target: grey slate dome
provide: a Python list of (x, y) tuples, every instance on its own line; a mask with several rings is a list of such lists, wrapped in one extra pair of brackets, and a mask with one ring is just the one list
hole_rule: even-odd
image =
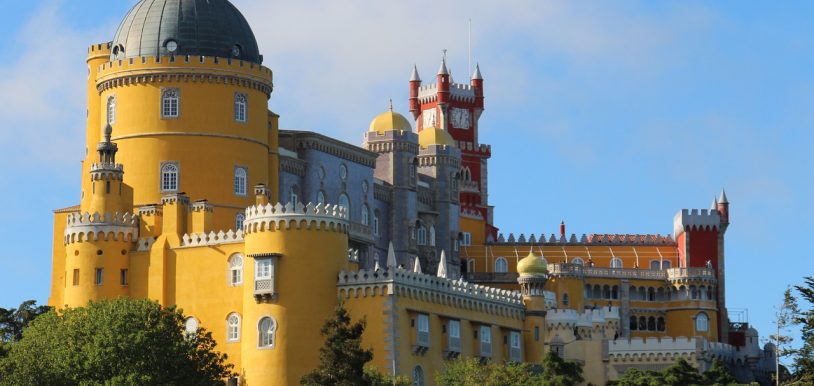
[(255, 37), (248, 23), (238, 9), (227, 0), (140, 0), (129, 12), (120, 25), (112, 42), (112, 59), (119, 59), (146, 56), (167, 56), (171, 55), (210, 56), (243, 60), (260, 64), (262, 60)]

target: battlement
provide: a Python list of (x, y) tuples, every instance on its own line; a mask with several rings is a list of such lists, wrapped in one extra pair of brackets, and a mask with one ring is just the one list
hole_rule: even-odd
[(492, 314), (511, 316), (517, 319), (522, 319), (525, 310), (521, 294), (516, 291), (510, 291), (469, 283), (462, 280), (447, 279), (397, 268), (392, 268), (388, 270), (375, 270), (343, 271), (339, 273), (337, 286), (339, 293), (344, 298), (354, 298), (381, 295), (393, 295), (409, 297), (459, 308), (472, 309)]
[(94, 44), (88, 47), (88, 57), (94, 57), (109, 56), (111, 52), (112, 46), (112, 42), (102, 43)]
[(703, 351), (706, 340), (700, 337), (692, 338), (682, 337), (664, 338), (649, 337), (645, 339), (639, 338), (632, 338), (627, 340), (620, 339), (608, 342), (608, 354), (611, 358), (616, 357), (622, 357), (635, 358), (644, 356), (649, 357), (683, 357), (688, 358), (692, 356), (696, 357)]
[(475, 144), (472, 142), (462, 141), (458, 141), (458, 147), (464, 152), (469, 153), (473, 153), (483, 155), (489, 157), (491, 156), (491, 145), (483, 144)]
[(348, 214), (346, 208), (338, 205), (327, 205), (310, 203), (306, 205), (299, 203), (293, 206), (290, 202), (285, 205), (279, 203), (273, 204), (251, 206), (246, 209), (246, 218), (244, 222), (244, 232), (248, 234), (266, 231), (274, 225), (274, 229), (328, 229), (348, 233)]
[(243, 231), (239, 230), (236, 232), (230, 229), (226, 232), (220, 231), (216, 233), (213, 231), (209, 233), (200, 233), (184, 234), (182, 237), (181, 247), (217, 246), (216, 245), (240, 243), (244, 242)]
[(103, 240), (107, 241), (114, 240), (118, 241), (122, 240), (133, 241), (138, 237), (138, 216), (127, 213), (122, 214), (118, 213), (113, 214), (109, 213), (102, 214), (96, 213), (92, 214), (87, 213), (73, 213), (67, 215), (66, 226), (64, 233), (64, 243), (69, 244), (77, 242), (96, 241)]
[(395, 151), (404, 151), (416, 154), (419, 152), (418, 135), (412, 131), (394, 130), (390, 130), (383, 133), (369, 131), (364, 134), (364, 145), (366, 150), (378, 153), (387, 153)]
[(273, 89), (273, 74), (272, 70), (259, 64), (226, 58), (203, 56), (169, 56), (149, 57), (141, 57), (110, 61), (100, 65), (98, 69), (97, 88), (100, 92), (106, 89), (133, 84), (175, 81), (207, 82), (235, 84), (260, 90), (269, 95)]
[(124, 172), (124, 168), (122, 164), (104, 163), (95, 163), (91, 165), (90, 170), (91, 178), (94, 180), (103, 180), (107, 179), (112, 180), (121, 180)]
[(674, 239), (669, 235), (613, 234), (591, 234), (589, 235), (583, 234), (578, 239), (575, 233), (569, 237), (552, 234), (546, 240), (546, 235), (542, 234), (538, 237), (531, 233), (528, 237), (522, 233), (517, 237), (511, 232), (507, 239), (502, 233), (498, 235), (498, 240), (493, 244), (524, 245), (538, 245), (557, 244), (580, 245), (603, 245), (626, 246), (659, 246), (666, 245), (673, 246), (676, 244)]
[[(457, 100), (469, 102), (475, 102), (476, 96), (475, 89), (471, 84), (455, 83), (454, 82), (449, 84), (449, 91), (452, 100)], [(421, 103), (428, 103), (437, 99), (438, 87), (437, 82), (433, 82), (423, 85), (421, 85), (418, 90), (418, 98)]]
[(686, 231), (697, 230), (718, 230), (721, 223), (720, 213), (716, 210), (700, 209), (683, 209), (674, 216), (674, 237), (678, 237), (678, 235)]

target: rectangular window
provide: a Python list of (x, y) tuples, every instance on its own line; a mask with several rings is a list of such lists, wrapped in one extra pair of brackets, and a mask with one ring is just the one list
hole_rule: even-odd
[(520, 332), (516, 331), (511, 331), (509, 334), (509, 360), (516, 362), (521, 362), (521, 336)]
[(378, 216), (374, 214), (373, 221), (373, 230), (374, 236), (378, 236), (380, 235), (379, 226), (379, 220)]
[(235, 94), (234, 109), (234, 115), (235, 121), (242, 123), (246, 123), (247, 98), (246, 94), (237, 93)]
[(175, 118), (179, 117), (179, 89), (166, 89), (162, 91), (162, 118)]
[(74, 286), (78, 286), (79, 285), (80, 273), (79, 269), (74, 269), (73, 272), (73, 278), (72, 282)]
[(275, 296), (275, 266), (277, 257), (273, 256), (264, 256), (262, 257), (255, 257), (255, 270), (254, 274), (255, 284), (255, 296)]
[(467, 246), (471, 245), (472, 238), (471, 233), (467, 232), (463, 232), (463, 239), (461, 243), (462, 245)]
[(234, 170), (234, 193), (237, 195), (243, 196), (247, 195), (247, 169), (242, 167), (236, 167)]
[(260, 280), (267, 279), (271, 279), (271, 259), (258, 259), (256, 262), (256, 267), (255, 278)]
[(455, 351), (460, 352), (460, 320), (449, 320), (448, 324), (449, 340), (449, 351)]
[(103, 268), (96, 268), (95, 271), (95, 285), (100, 286), (103, 284)]
[(480, 355), (485, 357), (487, 356), (491, 356), (491, 326), (481, 326), (480, 329)]
[(417, 345), (425, 347), (429, 347), (429, 316), (425, 314), (418, 314), (417, 317), (418, 324), (417, 333)]
[(120, 272), (120, 285), (125, 286), (129, 285), (128, 284), (128, 270), (126, 269), (121, 269)]

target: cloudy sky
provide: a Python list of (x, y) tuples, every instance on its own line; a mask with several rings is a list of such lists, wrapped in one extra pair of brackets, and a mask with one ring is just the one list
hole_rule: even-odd
[[(496, 222), (503, 232), (552, 233), (563, 218), (571, 233), (671, 233), (673, 215), (682, 208), (707, 208), (724, 186), (731, 202), (732, 224), (727, 234), (727, 295), (730, 308), (748, 309), (748, 317), (766, 336), (772, 328), (771, 317), (786, 285), (800, 282), (803, 275), (814, 275), (807, 251), (814, 223), (812, 160), (814, 113), (814, 2), (763, 2), (629, 1), (597, 2), (520, 0), (514, 1), (304, 1), (234, 0), (254, 27), (266, 64), (275, 71), (275, 89), (269, 107), (282, 116), (282, 127), (318, 131), (358, 145), (371, 118), (386, 109), (389, 98), (406, 115), (409, 72), (415, 63), (424, 79), (431, 79), (437, 71), (443, 48), (448, 50), (450, 68), (459, 82), (468, 78), (467, 23), (472, 20), (472, 59), (480, 65), (486, 81), (487, 110), (481, 121), (481, 142), (494, 145), (490, 166), (490, 200), (496, 207)], [(86, 46), (111, 39), (120, 20), (135, 1), (45, 0), (5, 3), (0, 30), (0, 144), (3, 213), (0, 228), (5, 240), (0, 258), (0, 307), (11, 307), (30, 297), (45, 303), (48, 297), (53, 209), (78, 203), (85, 112)]]

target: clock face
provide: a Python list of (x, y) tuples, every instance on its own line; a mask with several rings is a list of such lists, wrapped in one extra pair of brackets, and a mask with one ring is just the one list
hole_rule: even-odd
[(173, 40), (169, 40), (166, 44), (166, 50), (172, 53), (174, 52), (178, 49), (178, 45), (177, 42)]
[(423, 122), (423, 128), (428, 128), (437, 127), (437, 111), (434, 107), (433, 108), (422, 111)]
[(471, 125), (471, 115), (469, 110), (465, 109), (455, 108), (451, 108), (451, 121), (453, 128), (464, 129), (468, 129)]

